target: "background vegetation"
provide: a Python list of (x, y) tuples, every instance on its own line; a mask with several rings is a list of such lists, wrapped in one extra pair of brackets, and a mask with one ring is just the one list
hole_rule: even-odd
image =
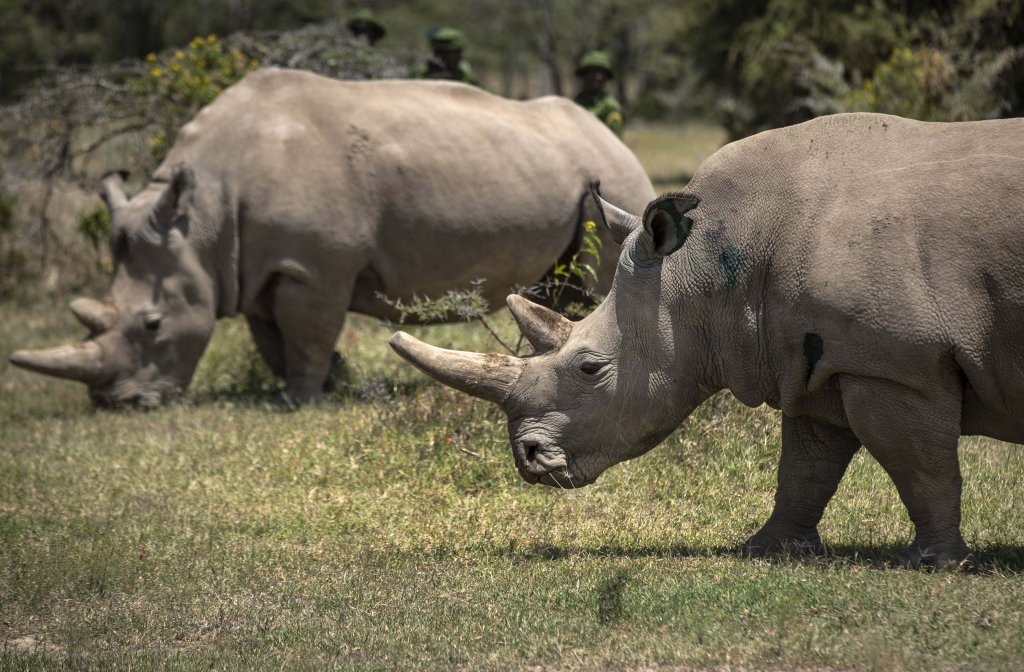
[[(103, 251), (81, 235), (83, 218), (93, 217), (92, 231), (102, 208), (95, 191), (98, 176), (111, 169), (128, 169), (138, 187), (173, 142), (178, 127), (220, 91), (252, 68), (274, 65), (302, 68), (341, 78), (401, 77), (426, 54), (425, 31), (439, 25), (458, 25), (471, 41), (466, 53), (488, 89), (512, 97), (573, 93), (575, 61), (589, 48), (610, 50), (619, 74), (613, 82), (635, 129), (640, 120), (669, 124), (700, 119), (726, 127), (728, 139), (837, 111), (876, 110), (933, 121), (1021, 115), (1024, 100), (1024, 0), (831, 0), (811, 3), (797, 0), (475, 0), (458, 4), (436, 0), (279, 0), (191, 0), (174, 4), (147, 0), (0, 0), (0, 100), (8, 103), (0, 117), (0, 246), (0, 298), (30, 284), (62, 292), (100, 281), (104, 273)], [(343, 20), (365, 5), (375, 8), (390, 31), (375, 50), (350, 40)]]

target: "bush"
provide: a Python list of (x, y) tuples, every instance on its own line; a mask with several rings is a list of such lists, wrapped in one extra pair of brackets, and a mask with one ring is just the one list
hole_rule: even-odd
[(945, 100), (955, 81), (955, 71), (950, 61), (937, 50), (926, 47), (914, 49), (902, 47), (894, 50), (888, 60), (877, 67), (872, 76), (846, 97), (845, 103), (849, 111), (861, 111), (882, 112), (920, 120), (945, 120), (948, 116)]
[(178, 128), (200, 109), (214, 100), (219, 93), (259, 66), (260, 62), (256, 59), (248, 57), (236, 48), (227, 49), (215, 35), (195, 37), (186, 48), (158, 55), (150, 53), (146, 58), (149, 68), (147, 73), (128, 82), (128, 86), (142, 96), (151, 98), (153, 102), (150, 107), (154, 113), (152, 119), (158, 128), (152, 134), (150, 144), (154, 156), (159, 159), (167, 152)]

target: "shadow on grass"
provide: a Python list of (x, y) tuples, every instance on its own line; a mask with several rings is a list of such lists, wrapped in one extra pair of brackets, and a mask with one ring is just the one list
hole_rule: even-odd
[[(784, 551), (754, 558), (746, 555), (741, 546), (721, 547), (698, 547), (681, 544), (635, 546), (612, 545), (590, 546), (539, 544), (520, 545), (512, 543), (504, 546), (483, 545), (471, 548), (472, 552), (491, 557), (503, 558), (512, 562), (547, 562), (575, 558), (645, 559), (650, 558), (672, 559), (693, 558), (735, 558), (776, 566), (806, 565), (825, 567), (861, 567), (889, 571), (901, 571), (890, 566), (890, 560), (904, 548), (900, 544), (827, 546), (823, 554), (795, 551)], [(1024, 545), (998, 544), (976, 549), (977, 565), (975, 572), (980, 575), (1011, 575), (1024, 574)], [(427, 554), (438, 560), (447, 559), (459, 551), (444, 549), (437, 549)]]
[[(901, 545), (829, 545), (825, 554), (811, 560), (833, 565), (846, 564), (868, 566), (886, 569), (891, 569), (890, 560), (905, 547)], [(978, 574), (1024, 574), (1024, 545), (1016, 544), (994, 544), (974, 548), (977, 564), (975, 569)]]

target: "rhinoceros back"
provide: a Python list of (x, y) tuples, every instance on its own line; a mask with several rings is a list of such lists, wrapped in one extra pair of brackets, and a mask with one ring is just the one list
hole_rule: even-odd
[(497, 302), (514, 286), (538, 280), (575, 237), (581, 197), (590, 179), (600, 179), (619, 202), (639, 211), (654, 194), (637, 158), (596, 119), (566, 99), (548, 98), (522, 102), (509, 100), (458, 83), (406, 81), (343, 82), (301, 72), (274, 69), (255, 72), (225, 92), (181, 130), (178, 142), (157, 174), (183, 161), (224, 187), (227, 219), (237, 216), (245, 284), (254, 291), (284, 258), (297, 258), (333, 282), (330, 268), (357, 265), (374, 290), (365, 302), (354, 299), (353, 308), (373, 313), (377, 290), (398, 298), (440, 293), (486, 277), (490, 301)]

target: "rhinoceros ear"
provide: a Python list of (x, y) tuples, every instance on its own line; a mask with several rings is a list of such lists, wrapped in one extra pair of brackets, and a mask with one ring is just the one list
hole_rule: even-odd
[(693, 225), (693, 220), (685, 214), (699, 205), (699, 198), (694, 195), (680, 192), (659, 197), (648, 205), (643, 216), (643, 225), (649, 249), (653, 256), (660, 257), (668, 256), (680, 248), (685, 242)]
[(168, 187), (161, 196), (156, 207), (159, 221), (168, 226), (176, 215), (184, 213), (191, 200), (196, 181), (195, 174), (189, 166), (183, 163), (179, 163), (173, 169), (171, 181)]
[(621, 245), (628, 235), (642, 224), (640, 217), (631, 214), (619, 208), (604, 200), (600, 195), (600, 182), (596, 180), (590, 184), (591, 193), (598, 206), (601, 217), (611, 233), (613, 240)]
[(101, 179), (101, 194), (111, 212), (129, 202), (124, 190), (124, 184), (129, 175), (127, 171), (122, 170), (118, 170), (105, 174)]

